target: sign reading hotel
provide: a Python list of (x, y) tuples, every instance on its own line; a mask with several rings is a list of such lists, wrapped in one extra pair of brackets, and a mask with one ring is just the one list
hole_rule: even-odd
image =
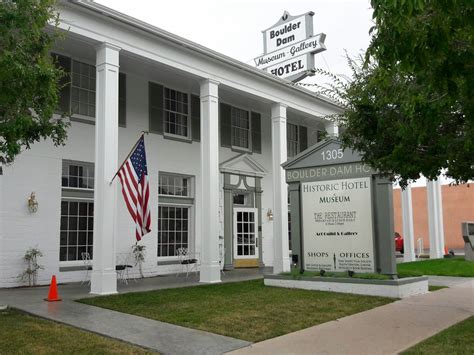
[(324, 43), (326, 35), (322, 33), (317, 35), (313, 36), (313, 12), (309, 12), (305, 14), (297, 16), (291, 16), (286, 10), (283, 15), (277, 23), (269, 28), (263, 31), (264, 47), (264, 53), (262, 56), (255, 58), (256, 67), (269, 72), (276, 76), (295, 82), (299, 81), (307, 76), (314, 75), (314, 54), (326, 50)]
[(357, 272), (374, 272), (373, 228), (372, 221), (371, 196), (371, 180), (368, 176), (363, 178), (330, 180), (301, 183), (302, 207), (302, 222), (305, 270), (322, 270), (339, 271), (351, 270)]

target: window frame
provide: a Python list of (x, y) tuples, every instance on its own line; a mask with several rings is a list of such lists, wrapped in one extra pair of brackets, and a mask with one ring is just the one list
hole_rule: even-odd
[[(95, 120), (97, 115), (97, 69), (96, 63), (88, 59), (78, 56), (74, 56), (69, 53), (67, 53), (60, 51), (50, 51), (50, 56), (58, 55), (62, 56), (66, 58), (70, 61), (71, 72), (69, 73), (70, 79), (68, 84), (70, 91), (68, 107), (68, 112), (70, 115), (72, 121), (84, 123), (89, 124), (95, 124)], [(74, 61), (92, 66), (95, 68), (96, 74), (96, 85), (94, 89), (95, 97), (95, 115), (93, 116), (84, 115), (77, 113), (72, 113), (72, 77), (73, 73), (72, 70)], [(120, 71), (119, 74), (119, 81), (122, 73), (125, 77), (125, 97), (124, 101), (125, 117), (125, 124), (118, 124), (119, 127), (126, 128), (127, 126), (127, 115), (126, 111), (127, 103), (127, 91), (126, 84), (128, 75), (126, 72)], [(54, 117), (60, 118), (61, 113), (55, 111), (52, 116)], [(120, 96), (118, 96), (118, 100), (120, 101)]]
[[(62, 160), (61, 179), (61, 189), (80, 191), (94, 192), (95, 190), (95, 164), (93, 163), (70, 160), (64, 159)], [(63, 172), (64, 164), (67, 164), (68, 168), (72, 165), (76, 165), (78, 166), (91, 168), (91, 166), (94, 170), (93, 180), (94, 184), (93, 183), (94, 188), (73, 187), (69, 186), (63, 186), (62, 182), (63, 176)], [(72, 176), (68, 174), (68, 177)], [(86, 178), (90, 178), (88, 175)]]
[(158, 218), (156, 219), (157, 223), (157, 233), (156, 235), (157, 239), (156, 243), (157, 249), (156, 257), (158, 262), (175, 261), (179, 260), (177, 255), (163, 256), (158, 256), (159, 250), (159, 238), (158, 234), (160, 231), (158, 222), (160, 217), (159, 210), (160, 207), (169, 207), (188, 208), (188, 231), (187, 229), (188, 237), (187, 246), (189, 253), (193, 254), (195, 247), (195, 211), (194, 204), (184, 203), (159, 203), (158, 205), (157, 214)]
[[(97, 112), (97, 102), (96, 97), (97, 93), (96, 88), (97, 90), (97, 72), (96, 65), (92, 64), (88, 61), (79, 58), (79, 59), (70, 56), (69, 58), (71, 62), (70, 83), (69, 82), (71, 92), (70, 93), (70, 98), (69, 102), (70, 108), (70, 112), (72, 117), (77, 117), (90, 120), (95, 119)], [(73, 112), (73, 91), (75, 87), (78, 90), (85, 90), (89, 93), (93, 92), (94, 102), (94, 115), (92, 116)], [(95, 76), (94, 80), (96, 85), (91, 89), (87, 89), (73, 84), (73, 78), (75, 73), (74, 68), (77, 64), (81, 65), (82, 64), (88, 65), (94, 69)], [(82, 76), (81, 72), (77, 74)], [(80, 100), (76, 101), (81, 104)], [(87, 79), (91, 80), (91, 76)]]
[[(61, 243), (61, 227), (62, 205), (61, 207), (63, 201), (74, 202), (85, 202), (94, 204), (95, 184), (95, 164), (91, 162), (79, 161), (64, 159), (62, 160), (61, 179), (61, 192), (59, 214), (58, 242), (58, 250), (60, 253)], [(85, 188), (62, 186), (63, 169), (65, 163), (67, 166), (74, 165), (92, 167), (94, 168), (94, 188)], [(80, 266), (84, 266), (82, 259), (78, 255), (78, 260), (72, 260), (60, 261), (60, 254), (58, 254), (59, 267)], [(74, 192), (74, 194), (79, 196), (69, 196), (67, 192)], [(92, 235), (92, 248), (94, 241), (94, 235)], [(95, 205), (94, 208), (94, 214), (91, 218), (95, 218)], [(92, 233), (93, 231), (93, 225), (92, 227)]]
[[(159, 207), (184, 207), (188, 208), (188, 249), (192, 254), (195, 250), (195, 176), (180, 173), (176, 173), (165, 171), (158, 171), (158, 203), (157, 214), (158, 218), (156, 219), (157, 225), (157, 231), (156, 235), (157, 239), (157, 251), (156, 255), (158, 263), (162, 262), (173, 261), (173, 262), (178, 260), (178, 256), (174, 255), (170, 256), (158, 256), (159, 248), (159, 244), (158, 231), (159, 233), (158, 222), (160, 217), (159, 212)], [(174, 195), (160, 194), (160, 176), (178, 177), (188, 180), (187, 192), (188, 192), (187, 196)]]
[[(59, 239), (59, 266), (72, 266), (83, 265), (83, 261), (78, 254), (78, 260), (61, 260), (61, 239)], [(94, 204), (94, 200), (89, 198), (85, 198), (63, 197), (62, 195), (60, 202), (61, 206), (63, 202), (75, 202), (79, 203), (83, 202), (88, 203), (92, 203), (94, 211), (95, 214)], [(86, 234), (86, 247), (92, 247), (92, 257), (94, 254), (93, 245), (94, 245), (93, 224), (91, 229), (86, 229), (84, 233), (92, 232), (92, 243), (90, 246), (88, 241), (88, 237)], [(62, 206), (60, 208), (60, 218), (64, 217), (63, 216), (62, 211)], [(63, 231), (60, 226), (59, 230), (60, 238)], [(77, 238), (76, 249), (80, 245), (78, 244), (79, 240)], [(91, 216), (87, 212), (87, 216), (85, 218), (89, 219)], [(68, 254), (69, 243), (67, 243), (66, 248)], [(69, 232), (70, 230), (68, 225), (68, 229), (63, 230)], [(78, 234), (79, 233), (80, 229), (77, 229)], [(67, 217), (71, 216), (68, 213)], [(95, 218), (93, 213), (92, 218)], [(90, 259), (93, 260), (93, 257)], [(79, 219), (79, 212), (78, 217)]]
[[(158, 175), (158, 196), (160, 197), (182, 199), (190, 199), (190, 198), (194, 199), (194, 195), (193, 178), (192, 176), (176, 173), (162, 172), (160, 171)], [(167, 178), (172, 177), (173, 179), (177, 177), (188, 180), (187, 181), (187, 195), (176, 195), (166, 194), (160, 193), (160, 187), (161, 177), (165, 177), (163, 176), (169, 177)]]
[[(191, 109), (191, 94), (187, 91), (183, 91), (167, 85), (158, 84), (163, 86), (162, 109), (163, 107), (163, 136), (169, 138), (179, 140), (192, 141), (192, 132)], [(170, 90), (186, 95), (187, 101), (188, 111), (186, 115), (185, 113), (186, 118), (187, 132), (187, 136), (166, 132), (166, 126), (167, 112), (170, 112), (181, 115), (185, 114), (175, 111), (167, 110), (166, 107), (166, 90)]]
[[(230, 124), (231, 130), (231, 149), (235, 151), (250, 152), (252, 152), (252, 117), (251, 113), (254, 112), (258, 113), (258, 112), (231, 104), (229, 104), (225, 103), (231, 107), (231, 118), (230, 116), (231, 122), (230, 121), (231, 125)], [(248, 146), (247, 148), (235, 145), (234, 142), (233, 128), (234, 128), (232, 120), (232, 113), (235, 109), (246, 112), (248, 116), (249, 127), (248, 130)], [(243, 129), (241, 128), (239, 127), (239, 129)]]

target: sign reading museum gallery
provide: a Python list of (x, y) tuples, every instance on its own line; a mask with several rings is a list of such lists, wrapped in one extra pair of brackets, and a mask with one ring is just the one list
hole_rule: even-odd
[(342, 271), (351, 270), (357, 272), (374, 272), (374, 260), (373, 227), (371, 195), (371, 179), (367, 177), (358, 178), (308, 182), (301, 183), (302, 210), (302, 225), (305, 269), (318, 271), (322, 269), (330, 271)]

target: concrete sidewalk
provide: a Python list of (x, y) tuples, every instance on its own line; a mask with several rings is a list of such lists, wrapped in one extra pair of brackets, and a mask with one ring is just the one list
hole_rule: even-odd
[[(0, 289), (0, 304), (5, 304), (40, 317), (66, 324), (102, 335), (117, 339), (166, 354), (219, 354), (250, 345), (245, 341), (202, 331), (183, 327), (132, 315), (78, 303), (73, 300), (92, 296), (89, 293), (89, 286), (73, 283), (58, 286), (59, 295), (64, 301), (49, 303), (42, 300), (48, 295), (48, 287), (19, 288), (11, 289)], [(119, 284), (119, 292), (123, 293), (182, 287), (195, 286), (200, 284), (195, 274), (187, 278), (183, 276), (176, 277), (172, 275), (142, 279), (137, 282), (132, 281), (127, 285)], [(222, 278), (222, 282), (231, 282), (262, 278), (262, 271), (249, 269), (245, 270), (226, 271)]]
[(468, 279), (464, 278), (463, 282), (455, 278), (434, 278), (433, 283), (430, 277), (430, 284), (450, 284), (452, 288), (439, 290), (425, 295), (415, 296), (367, 311), (265, 341), (231, 352), (231, 354), (379, 354), (396, 354), (410, 347), (452, 325), (474, 315), (474, 279)]

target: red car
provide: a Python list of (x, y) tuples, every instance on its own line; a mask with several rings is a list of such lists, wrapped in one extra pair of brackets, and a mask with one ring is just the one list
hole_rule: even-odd
[(396, 231), (394, 235), (395, 243), (395, 250), (400, 252), (402, 255), (404, 252), (404, 246), (403, 237), (397, 232)]

